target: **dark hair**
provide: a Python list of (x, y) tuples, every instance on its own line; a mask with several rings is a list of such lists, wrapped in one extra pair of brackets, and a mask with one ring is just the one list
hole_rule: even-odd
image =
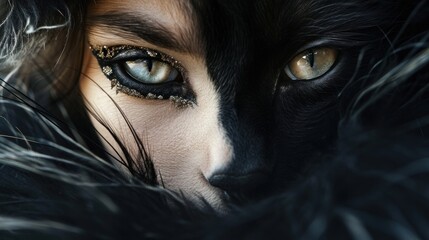
[[(84, 33), (84, 23), (87, 1), (81, 1), (77, 2), (69, 1), (3, 1), (1, 4), (2, 11), (0, 16), (4, 23), (0, 26), (3, 34), (1, 40), (2, 69), (9, 68), (19, 67), (19, 79), (38, 79), (42, 78), (45, 80), (47, 76), (53, 81), (52, 85), (58, 84), (57, 81), (61, 79), (79, 79), (83, 49), (85, 40)], [(66, 86), (73, 86), (76, 82), (65, 81), (56, 89), (59, 91)]]
[[(14, 1), (6, 1), (1, 3), (2, 10), (0, 19), (4, 19), (4, 23), (0, 26), (0, 32), (5, 33), (0, 41), (2, 58), (0, 72), (14, 72), (5, 82), (16, 88), (15, 92), (4, 93), (4, 96), (17, 95), (25, 96), (25, 103), (32, 107), (44, 112), (47, 116), (62, 126), (63, 130), (75, 138), (80, 140), (81, 144), (87, 145), (93, 152), (106, 159), (110, 158), (102, 146), (94, 129), (88, 117), (88, 112), (105, 126), (120, 146), (124, 159), (114, 159), (129, 169), (131, 174), (150, 184), (157, 184), (155, 169), (140, 140), (130, 124), (129, 127), (135, 140), (135, 144), (139, 150), (138, 156), (132, 155), (129, 150), (129, 146), (125, 145), (120, 137), (101, 119), (92, 111), (91, 106), (86, 106), (78, 88), (78, 82), (82, 74), (83, 51), (86, 43), (85, 28), (85, 15), (90, 1), (35, 1), (24, 2)], [(141, 161), (134, 161), (137, 157)]]

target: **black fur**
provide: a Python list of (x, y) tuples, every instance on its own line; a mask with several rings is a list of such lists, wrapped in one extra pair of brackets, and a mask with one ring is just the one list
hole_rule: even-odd
[[(270, 173), (269, 178), (262, 178), (247, 191), (239, 191), (247, 182), (236, 182), (230, 185), (219, 184), (229, 192), (231, 206), (227, 213), (217, 213), (208, 206), (198, 207), (179, 194), (148, 183), (146, 175), (126, 176), (111, 163), (104, 161), (96, 142), (75, 140), (74, 131), (83, 130), (71, 126), (68, 118), (51, 116), (56, 112), (26, 98), (10, 82), (19, 84), (19, 80), (6, 82), (3, 91), (0, 148), (0, 234), (2, 239), (273, 239), (429, 239), (429, 141), (427, 137), (429, 122), (429, 58), (428, 1), (342, 1), (220, 1), (193, 1), (205, 48), (208, 70), (221, 95), (222, 123), (236, 149), (236, 160), (227, 170), (238, 175), (258, 169)], [(287, 80), (279, 71), (306, 44), (323, 39), (326, 45), (341, 48), (339, 71), (326, 76), (323, 80), (296, 84)], [(3, 34), (8, 32), (7, 27), (27, 9), (16, 2), (14, 16), (0, 27)], [(20, 59), (18, 51), (23, 45), (10, 52), (10, 58)], [(270, 93), (276, 80), (278, 87), (274, 99)], [(33, 1), (33, 5), (43, 9), (42, 1)], [(74, 3), (65, 1), (69, 9), (76, 7)], [(62, 106), (60, 101), (55, 101), (55, 108)], [(10, 42), (2, 41), (4, 47)]]

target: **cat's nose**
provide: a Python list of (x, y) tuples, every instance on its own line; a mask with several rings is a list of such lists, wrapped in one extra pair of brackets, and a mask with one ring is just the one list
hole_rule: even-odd
[(224, 169), (219, 170), (214, 173), (210, 176), (208, 180), (211, 185), (226, 191), (236, 191), (245, 192), (257, 187), (267, 182), (269, 178), (269, 173), (268, 169), (263, 166), (238, 164), (233, 164)]

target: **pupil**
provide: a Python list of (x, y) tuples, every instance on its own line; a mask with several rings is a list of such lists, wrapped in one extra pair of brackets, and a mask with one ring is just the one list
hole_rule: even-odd
[(153, 66), (153, 62), (150, 60), (145, 60), (147, 67), (149, 72), (151, 72)]
[(307, 55), (307, 58), (311, 68), (315, 67), (314, 66), (314, 51), (311, 49), (310, 49)]

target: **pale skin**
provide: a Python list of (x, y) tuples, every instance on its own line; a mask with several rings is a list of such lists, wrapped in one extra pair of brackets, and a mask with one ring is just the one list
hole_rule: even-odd
[[(221, 208), (222, 204), (221, 196), (223, 191), (210, 185), (207, 179), (217, 170), (226, 165), (232, 158), (232, 148), (219, 121), (219, 97), (212, 81), (208, 75), (202, 52), (198, 50), (198, 46), (193, 46), (194, 51), (183, 52), (160, 46), (137, 36), (129, 38), (116, 33), (107, 27), (90, 24), (87, 29), (88, 46), (85, 55), (85, 61), (80, 82), (80, 88), (82, 93), (95, 112), (100, 115), (125, 142), (136, 153), (134, 141), (123, 117), (111, 99), (118, 104), (142, 140), (152, 159), (159, 174), (167, 188), (175, 190), (180, 190), (192, 196), (201, 196), (216, 207)], [(189, 84), (196, 97), (196, 104), (186, 107), (179, 107), (170, 100), (155, 100), (138, 98), (121, 92), (117, 93), (115, 88), (111, 89), (111, 83), (102, 72), (96, 58), (89, 49), (89, 45), (105, 46), (128, 45), (149, 48), (166, 54), (178, 61), (187, 71)], [(168, 5), (158, 0), (142, 0), (138, 1), (110, 1), (99, 1), (90, 7), (89, 15), (105, 14), (111, 11), (124, 11), (145, 17), (160, 24), (167, 29), (174, 35), (178, 35), (185, 29), (192, 34), (194, 27), (188, 13), (184, 13), (175, 1), (168, 1)], [(108, 142), (114, 143), (112, 137), (100, 123), (92, 119), (94, 126)], [(106, 148), (112, 155), (117, 156), (114, 149), (119, 150), (118, 146), (114, 144), (113, 149), (105, 144)], [(198, 42), (198, 35), (190, 37)]]

